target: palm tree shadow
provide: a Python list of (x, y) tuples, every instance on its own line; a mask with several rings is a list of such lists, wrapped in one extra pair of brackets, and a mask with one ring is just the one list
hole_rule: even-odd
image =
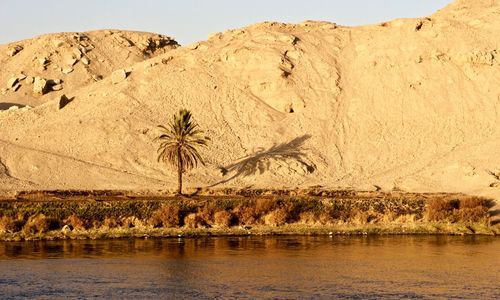
[(288, 142), (273, 146), (266, 150), (262, 148), (256, 152), (240, 159), (236, 162), (227, 166), (221, 166), (219, 168), (223, 176), (225, 176), (230, 173), (235, 172), (235, 174), (228, 178), (209, 186), (212, 187), (226, 183), (238, 177), (244, 177), (257, 174), (262, 174), (270, 169), (272, 161), (283, 161), (292, 160), (297, 162), (301, 165), (305, 167), (308, 173), (313, 173), (316, 169), (316, 165), (308, 160), (304, 145), (305, 141), (312, 137), (310, 135), (303, 135)]

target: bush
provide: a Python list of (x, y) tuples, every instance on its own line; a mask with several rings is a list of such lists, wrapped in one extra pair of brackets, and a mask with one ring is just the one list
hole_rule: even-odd
[(488, 205), (489, 203), (487, 199), (475, 197), (468, 197), (468, 198), (448, 200), (444, 199), (432, 199), (428, 204), (426, 208), (426, 212), (428, 220), (433, 221), (442, 221), (444, 220), (452, 222), (487, 222), (489, 217), (488, 210), (489, 210)]
[(111, 217), (107, 217), (103, 220), (102, 225), (102, 227), (110, 229), (112, 228), (116, 228), (120, 225), (115, 218)]
[(29, 234), (44, 233), (54, 228), (53, 227), (52, 221), (48, 219), (45, 215), (41, 214), (34, 217), (31, 217), (25, 225), (24, 224), (23, 231), (24, 233)]
[(235, 207), (234, 214), (235, 214), (239, 224), (246, 225), (254, 225), (258, 224), (259, 218), (257, 215), (255, 207), (247, 206), (243, 206), (241, 205), (236, 208)]
[(154, 212), (151, 218), (151, 222), (154, 227), (161, 227), (159, 226), (168, 227), (176, 227), (180, 225), (180, 210), (178, 206), (168, 205), (164, 205), (159, 209)]
[(271, 212), (264, 217), (265, 224), (267, 225), (276, 226), (280, 226), (284, 225), (287, 221), (289, 217), (289, 215), (288, 211), (284, 208), (280, 208)]
[(314, 213), (309, 211), (307, 211), (299, 214), (299, 221), (304, 224), (316, 224), (320, 218)]
[(468, 197), (470, 198), (461, 199), (459, 203), (459, 209), (476, 208), (480, 207), (483, 208), (488, 208), (489, 201), (487, 199), (474, 197)]
[(86, 222), (76, 215), (73, 214), (64, 220), (63, 222), (65, 225), (69, 225), (72, 229), (79, 230), (83, 230), (86, 228), (85, 223)]
[(447, 199), (438, 198), (436, 199), (431, 199), (428, 203), (426, 207), (426, 216), (429, 221), (444, 221), (442, 220), (454, 221), (454, 210), (459, 208), (460, 201), (456, 199), (451, 200)]
[(0, 218), (0, 233), (7, 233), (5, 232), (12, 233), (17, 232), (21, 230), (24, 224), (25, 223), (21, 220), (14, 220), (10, 217), (8, 216), (4, 216)]
[(259, 218), (267, 214), (277, 208), (278, 204), (276, 200), (274, 199), (258, 199), (255, 201), (254, 208), (255, 206), (254, 212), (256, 217)]
[(219, 211), (214, 214), (214, 221), (215, 225), (222, 227), (229, 227), (232, 225), (233, 221), (233, 216), (230, 212), (226, 211)]
[(207, 224), (205, 222), (199, 215), (200, 214), (192, 213), (190, 214), (188, 214), (184, 219), (184, 223), (187, 228), (199, 228), (206, 227)]

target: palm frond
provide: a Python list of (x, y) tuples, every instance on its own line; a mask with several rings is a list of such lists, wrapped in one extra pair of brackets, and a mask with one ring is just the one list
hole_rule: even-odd
[(171, 120), (166, 126), (158, 125), (158, 128), (163, 132), (154, 140), (161, 142), (157, 150), (158, 155), (157, 160), (166, 163), (170, 164), (176, 167), (182, 166), (182, 172), (195, 168), (200, 164), (205, 164), (197, 148), (200, 146), (207, 146), (210, 139), (204, 135), (204, 131), (200, 129), (198, 124), (192, 120), (192, 116), (191, 112), (185, 109), (181, 109), (175, 114)]

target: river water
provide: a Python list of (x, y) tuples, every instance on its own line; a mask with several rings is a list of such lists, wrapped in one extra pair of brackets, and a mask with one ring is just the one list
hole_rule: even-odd
[(158, 298), (165, 299), (190, 298), (202, 299), (223, 298), (276, 298), (323, 299), (340, 298), (369, 299), (373, 298), (394, 299), (410, 298), (415, 299), (442, 298), (483, 299), (500, 299), (500, 239), (493, 237), (410, 236), (321, 237), (288, 236), (284, 237), (228, 237), (222, 238), (174, 239), (23, 242), (0, 242), (0, 298), (38, 298), (47, 299), (92, 297), (130, 299)]

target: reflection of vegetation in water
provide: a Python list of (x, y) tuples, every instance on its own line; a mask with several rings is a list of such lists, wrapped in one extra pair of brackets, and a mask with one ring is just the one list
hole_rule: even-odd
[(49, 241), (17, 242), (0, 242), (0, 259), (9, 258), (64, 258), (97, 257), (101, 258), (127, 256), (167, 257), (173, 259), (179, 259), (196, 256), (202, 253), (210, 255), (220, 251), (250, 249), (257, 249), (266, 251), (299, 250), (308, 250), (333, 244), (344, 247), (348, 246), (377, 247), (394, 244), (411, 245), (419, 245), (419, 249), (423, 243), (429, 246), (445, 246), (459, 243), (463, 245), (469, 245), (488, 244), (494, 241), (495, 237), (483, 236), (467, 236), (463, 237), (439, 235), (431, 236), (385, 236), (374, 235), (367, 237), (352, 236), (348, 238), (342, 237), (330, 237), (290, 236), (282, 237), (278, 236), (228, 237), (215, 237), (172, 239), (136, 239), (114, 240), (71, 240)]
[(240, 234), (253, 227), (281, 230), (285, 226), (296, 225), (293, 229), (287, 228), (297, 233), (305, 232), (310, 228), (317, 230), (327, 228), (342, 232), (356, 228), (387, 229), (405, 231), (417, 231), (415, 225), (424, 231), (444, 232), (448, 230), (445, 224), (460, 224), (466, 233), (488, 230), (489, 222), (488, 209), (491, 204), (488, 200), (472, 197), (447, 195), (425, 196), (409, 196), (381, 194), (376, 198), (373, 194), (340, 193), (329, 196), (280, 196), (222, 197), (172, 198), (168, 200), (120, 200), (98, 201), (83, 200), (79, 201), (28, 201), (0, 202), (0, 239), (27, 239), (44, 237), (49, 233), (54, 238), (62, 238), (81, 235), (89, 236), (90, 232), (101, 237), (126, 236), (134, 233), (159, 235), (163, 232), (157, 229), (178, 229), (183, 232), (198, 229), (220, 233), (231, 233)]

